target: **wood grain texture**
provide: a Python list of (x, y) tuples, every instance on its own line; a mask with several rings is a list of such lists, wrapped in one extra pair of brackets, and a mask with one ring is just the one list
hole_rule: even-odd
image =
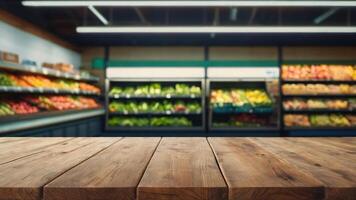
[(61, 143), (65, 141), (71, 140), (74, 138), (26, 138), (28, 139), (16, 140), (11, 140), (7, 142), (4, 144), (0, 144), (0, 165), (28, 156), (39, 153), (45, 151), (45, 148), (57, 144)]
[[(324, 144), (324, 142), (317, 139), (305, 138), (285, 138), (288, 142), (288, 144), (296, 146), (303, 147), (303, 149), (299, 148), (295, 148), (295, 152), (303, 154), (306, 152), (310, 155), (316, 157), (323, 157), (323, 158), (331, 161), (335, 159), (335, 161), (346, 168), (356, 170), (356, 153), (356, 149), (350, 150), (333, 145), (329, 144)], [(337, 144), (337, 141), (335, 139), (334, 144)], [(352, 176), (356, 179), (356, 171), (355, 172), (355, 176)], [(317, 149), (317, 151), (314, 150)]]
[[(302, 142), (302, 140), (295, 138), (288, 139), (276, 138), (253, 138), (252, 141), (267, 150), (272, 152), (280, 158), (296, 166), (301, 170), (313, 176), (322, 182), (326, 190), (326, 199), (335, 200), (348, 200), (355, 199), (356, 193), (356, 169), (351, 167), (354, 165), (356, 159), (355, 154), (347, 155), (338, 148), (333, 148), (329, 146), (330, 150), (329, 150), (321, 145), (311, 145), (311, 142)], [(308, 138), (310, 141), (319, 139)], [(346, 163), (348, 159), (349, 164)]]
[(356, 141), (354, 138), (346, 137), (344, 138), (317, 138), (317, 140), (316, 139), (316, 138), (313, 140), (318, 141), (326, 146), (333, 146), (339, 148), (343, 150), (355, 151), (356, 149)]
[(0, 165), (0, 200), (38, 200), (42, 198), (42, 187), (46, 184), (81, 162), (89, 158), (100, 151), (117, 141), (119, 139), (113, 138), (75, 138), (75, 139), (67, 141), (44, 148), (41, 152), (34, 154)]
[(246, 139), (240, 138), (209, 138), (209, 141), (216, 156), (221, 169), (229, 188), (229, 200), (237, 199), (246, 200), (273, 200), (277, 199), (290, 200), (306, 200), (323, 199), (324, 190), (321, 183), (312, 177), (301, 172), (293, 166), (277, 158), (272, 154)]
[(138, 200), (222, 200), (227, 199), (227, 190), (226, 185), (206, 138), (163, 138), (145, 172), (137, 190), (138, 196)]
[(44, 200), (87, 200), (91, 199), (110, 200), (136, 200), (136, 188), (161, 138), (125, 138), (81, 164), (72, 169), (46, 186), (44, 190)]

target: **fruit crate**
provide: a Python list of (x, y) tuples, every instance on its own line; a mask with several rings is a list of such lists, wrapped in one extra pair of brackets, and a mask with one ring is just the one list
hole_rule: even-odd
[[(162, 130), (185, 131), (187, 130), (192, 131), (201, 131), (205, 130), (205, 83), (203, 79), (164, 79), (160, 78), (144, 79), (133, 79), (111, 78), (106, 79), (106, 111), (107, 109), (105, 128), (108, 131), (158, 131)], [(201, 108), (200, 112), (189, 113), (182, 111), (173, 111), (169, 108), (169, 112), (160, 110), (151, 110), (140, 113), (110, 112), (109, 107), (110, 103), (115, 102), (126, 103), (135, 102), (138, 106), (137, 102), (148, 102), (149, 106), (153, 102), (158, 102), (161, 104), (168, 101), (172, 103), (174, 106), (177, 101), (181, 101), (185, 103), (185, 105), (194, 102), (199, 104)], [(181, 117), (183, 116), (190, 120), (193, 124), (192, 126), (183, 127), (171, 126), (133, 126), (129, 127), (117, 126), (109, 126), (108, 122), (113, 117), (123, 117), (128, 116), (136, 118), (144, 117), (150, 119), (157, 115), (164, 117)]]
[[(218, 103), (210, 104), (208, 115), (208, 127), (210, 131), (232, 131), (237, 133), (241, 132), (250, 131), (279, 131), (279, 115), (277, 103), (278, 103), (267, 90), (267, 84), (266, 80), (256, 80), (244, 81), (232, 79), (208, 79), (207, 84), (208, 98), (210, 103), (210, 97), (211, 91), (216, 90), (223, 90), (238, 89), (236, 94), (241, 95), (236, 97), (241, 99), (243, 103), (245, 99), (239, 92), (239, 88), (243, 91), (254, 89), (258, 89), (266, 91), (268, 98), (272, 100), (272, 105), (254, 105), (248, 102), (245, 103), (241, 106), (230, 103)], [(225, 123), (231, 119), (229, 118), (241, 115), (257, 115), (261, 117), (265, 117), (269, 124), (259, 126), (255, 124), (244, 123), (239, 126), (232, 126), (228, 124), (225, 126), (214, 126), (214, 124)]]

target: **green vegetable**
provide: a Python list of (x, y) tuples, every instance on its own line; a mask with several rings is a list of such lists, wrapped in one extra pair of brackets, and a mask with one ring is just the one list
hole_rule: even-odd
[(3, 86), (12, 86), (13, 84), (12, 80), (11, 79), (6, 73), (1, 73), (0, 71), (0, 85)]
[(135, 96), (133, 95), (140, 96), (151, 95), (155, 96), (164, 95), (194, 95), (198, 96), (201, 95), (201, 88), (197, 86), (190, 86), (186, 84), (177, 84), (176, 83), (174, 87), (170, 86), (166, 86), (164, 87), (159, 83), (150, 83), (152, 84), (140, 85), (135, 87), (129, 86), (131, 87), (123, 87), (125, 88), (115, 86), (110, 90), (109, 94), (112, 95), (130, 95)]
[(148, 126), (159, 127), (173, 127), (192, 126), (192, 122), (186, 118), (182, 117), (155, 117), (150, 119), (148, 118), (143, 118), (123, 117), (114, 117), (109, 119), (108, 124), (110, 126), (115, 127), (113, 126), (124, 127), (144, 127)]
[(166, 100), (162, 102), (137, 102), (133, 101), (127, 102), (121, 102), (115, 101), (110, 103), (109, 106), (109, 110), (112, 112), (125, 112), (129, 113), (146, 112), (158, 113), (165, 112), (201, 112), (201, 107), (200, 103), (196, 102), (192, 102), (186, 103), (182, 101), (179, 101), (175, 103), (170, 102)]

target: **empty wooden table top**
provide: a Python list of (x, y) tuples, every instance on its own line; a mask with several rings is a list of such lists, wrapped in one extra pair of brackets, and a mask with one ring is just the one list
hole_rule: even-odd
[(241, 199), (351, 199), (355, 199), (356, 193), (356, 138), (232, 138), (227, 138), (0, 138), (0, 200), (84, 200), (88, 199), (111, 200), (151, 200), (191, 200), (204, 199), (208, 200)]

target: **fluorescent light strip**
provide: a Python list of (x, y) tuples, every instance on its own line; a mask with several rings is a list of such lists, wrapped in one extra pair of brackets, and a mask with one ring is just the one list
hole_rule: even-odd
[(77, 27), (77, 32), (80, 33), (356, 33), (356, 27), (340, 27), (336, 26), (330, 27), (315, 27), (311, 26), (301, 27), (302, 26), (294, 27), (271, 27), (261, 27), (241, 26), (237, 27), (219, 26), (201, 26), (203, 27), (195, 26), (180, 26), (154, 27), (145, 26), (141, 27)]
[(101, 16), (101, 13), (92, 6), (88, 6), (89, 10), (95, 15), (96, 15), (96, 16), (104, 25), (108, 25), (109, 24), (108, 22), (102, 14)]
[(126, 1), (128, 0), (124, 1), (24, 1), (21, 3), (25, 6), (36, 6), (59, 7), (80, 7), (95, 6), (124, 7), (275, 7), (340, 7), (356, 7), (356, 1), (307, 1), (303, 0), (299, 1), (266, 1), (260, 0), (254, 1), (240, 0), (236, 1), (232, 0), (228, 1), (220, 0), (201, 1), (193, 0), (182, 1), (172, 0), (173, 1), (164, 0), (160, 1), (156, 0), (148, 0), (146, 1), (142, 0), (136, 1), (138, 0)]

